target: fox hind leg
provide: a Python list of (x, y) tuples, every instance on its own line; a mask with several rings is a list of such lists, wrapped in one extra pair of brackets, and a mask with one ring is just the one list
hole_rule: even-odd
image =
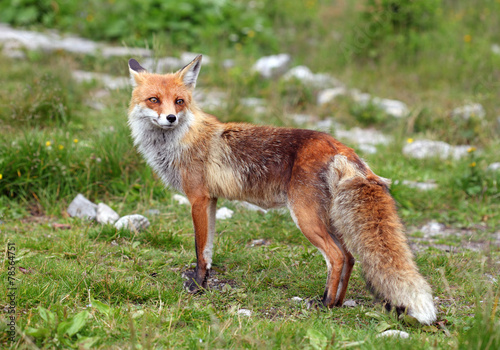
[[(328, 275), (324, 294), (322, 300), (323, 305), (330, 308), (337, 305), (337, 296), (342, 274), (346, 260), (343, 250), (338, 246), (328, 231), (327, 226), (318, 214), (320, 211), (309, 204), (300, 207), (296, 205), (289, 209), (293, 219), (298, 227), (309, 241), (323, 254), (328, 268)], [(347, 268), (346, 272), (350, 272), (351, 268)]]

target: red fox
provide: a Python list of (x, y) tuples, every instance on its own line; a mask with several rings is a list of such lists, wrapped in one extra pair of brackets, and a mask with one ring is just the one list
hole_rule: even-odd
[(133, 88), (128, 120), (134, 142), (148, 163), (166, 184), (185, 194), (190, 202), (194, 227), (197, 264), (185, 285), (188, 292), (195, 293), (207, 287), (207, 279), (212, 262), (216, 204), (218, 198), (247, 201), (264, 208), (287, 207), (295, 223), (305, 236), (324, 256), (328, 270), (326, 288), (321, 302), (325, 307), (342, 306), (355, 260), (353, 254), (359, 257), (368, 288), (390, 308), (394, 306), (399, 313), (405, 310), (423, 324), (432, 323), (437, 319), (430, 286), (418, 272), (393, 200), (388, 189), (388, 180), (375, 175), (368, 166), (355, 152), (326, 133), (309, 130), (254, 125), (243, 123), (223, 123), (198, 108), (192, 96), (201, 66), (202, 55), (199, 55), (190, 63), (175, 73), (163, 75), (149, 73), (134, 59), (128, 60)]

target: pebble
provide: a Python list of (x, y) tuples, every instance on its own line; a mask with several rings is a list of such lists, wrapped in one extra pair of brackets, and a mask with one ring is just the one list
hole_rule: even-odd
[(147, 228), (150, 224), (149, 220), (145, 217), (141, 215), (137, 214), (132, 214), (134, 215), (127, 215), (122, 217), (114, 224), (115, 228), (120, 229), (127, 229), (133, 231), (141, 231)]
[(418, 189), (422, 191), (426, 191), (430, 190), (437, 189), (437, 184), (432, 182), (419, 182), (407, 180), (403, 180), (402, 183), (404, 185), (408, 187)]
[(120, 217), (112, 208), (107, 205), (103, 203), (99, 203), (97, 206), (96, 219), (98, 223), (103, 224), (112, 224), (116, 222)]
[(486, 114), (484, 108), (481, 104), (477, 103), (466, 105), (459, 107), (455, 108), (452, 112), (452, 116), (457, 117), (463, 118), (464, 120), (468, 120), (472, 117), (476, 117), (480, 119), (484, 118)]
[(188, 199), (184, 196), (178, 194), (174, 194), (173, 197), (174, 200), (178, 202), (178, 204), (183, 205), (190, 205), (190, 203)]
[(343, 303), (344, 308), (345, 307), (356, 307), (357, 305), (356, 301), (355, 301), (351, 299), (347, 300)]
[(387, 330), (377, 335), (376, 337), (396, 337), (405, 338), (409, 338), (409, 334), (407, 332), (396, 330)]
[(409, 157), (419, 159), (438, 157), (438, 158), (443, 159), (452, 158), (457, 160), (463, 157), (468, 154), (468, 150), (472, 147), (465, 145), (453, 146), (447, 143), (442, 141), (424, 140), (418, 140), (411, 143), (406, 144), (403, 148), (403, 154)]
[(73, 200), (68, 207), (67, 212), (71, 217), (77, 217), (86, 219), (91, 220), (95, 220), (97, 213), (97, 208), (98, 206), (89, 200), (84, 196), (82, 194), (78, 194)]
[(446, 227), (444, 224), (439, 223), (435, 221), (431, 221), (421, 227), (420, 231), (424, 233), (427, 236), (436, 236), (442, 234)]
[(492, 171), (499, 171), (500, 169), (500, 162), (496, 162), (494, 163), (493, 163), (489, 165), (488, 164), (487, 170)]
[(234, 211), (229, 209), (225, 207), (222, 207), (216, 211), (216, 219), (223, 220), (231, 218), (234, 213)]
[(249, 317), (252, 316), (253, 311), (246, 309), (239, 309), (237, 312), (238, 315), (241, 315)]
[(252, 70), (258, 73), (265, 78), (270, 78), (284, 73), (288, 67), (291, 61), (291, 55), (284, 53), (276, 55), (260, 57), (253, 66)]

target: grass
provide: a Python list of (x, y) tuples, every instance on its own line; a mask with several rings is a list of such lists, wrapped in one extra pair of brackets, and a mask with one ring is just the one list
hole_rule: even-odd
[[(130, 93), (128, 89), (108, 91), (97, 83), (76, 84), (71, 77), (72, 68), (127, 75), (126, 60), (58, 53), (28, 52), (25, 61), (2, 57), (0, 68), (0, 245), (7, 247), (1, 261), (0, 295), (8, 296), (8, 243), (16, 243), (17, 339), (13, 344), (7, 339), (7, 322), (0, 323), (2, 346), (13, 348), (314, 348), (494, 349), (499, 347), (498, 284), (500, 253), (494, 240), (500, 226), (499, 173), (487, 170), (488, 165), (498, 161), (498, 91), (499, 57), (490, 53), (490, 45), (498, 41), (497, 1), (441, 3), (440, 25), (416, 34), (418, 50), (407, 55), (405, 44), (393, 40), (398, 33), (387, 32), (382, 40), (370, 42), (370, 48), (359, 44), (360, 35), (370, 35), (360, 2), (278, 2), (261, 9), (270, 20), (281, 50), (291, 53), (295, 64), (306, 64), (315, 72), (328, 72), (350, 86), (383, 98), (395, 98), (406, 102), (412, 111), (408, 118), (394, 119), (372, 106), (362, 109), (347, 97), (327, 106), (315, 105), (317, 91), (297, 82), (261, 79), (249, 69), (262, 50), (247, 38), (238, 45), (202, 46), (216, 64), (204, 65), (197, 86), (227, 92), (229, 104), (208, 111), (225, 120), (293, 126), (288, 114), (303, 113), (336, 120), (348, 127), (374, 127), (393, 137), (390, 144), (377, 146), (377, 154), (360, 154), (379, 175), (398, 181), (390, 188), (408, 230), (419, 268), (433, 286), (440, 323), (424, 328), (384, 313), (366, 290), (357, 264), (346, 297), (356, 301), (357, 307), (318, 311), (306, 309), (306, 301), (296, 302), (292, 298), (320, 298), (327, 274), (322, 257), (293, 224), (288, 214), (274, 211), (263, 215), (245, 210), (226, 200), (218, 203), (236, 211), (232, 219), (217, 222), (212, 289), (196, 297), (183, 291), (182, 273), (196, 261), (189, 207), (178, 205), (134, 149), (126, 124), (126, 110)], [(148, 215), (152, 226), (138, 234), (67, 217), (65, 209), (78, 192), (97, 202), (105, 202), (121, 214), (136, 213)], [(409, 159), (400, 152), (407, 140), (427, 138), (477, 147), (462, 160)], [(467, 102), (481, 102), (487, 116), (466, 121), (451, 117), (450, 110)], [(446, 224), (452, 235), (429, 238), (419, 229), (431, 219)], [(264, 99), (270, 113), (259, 116), (239, 102), (240, 97), (256, 97)], [(403, 180), (436, 182), (438, 188), (425, 193), (402, 184)], [(156, 56), (179, 54), (171, 44), (155, 38)], [(411, 339), (375, 338), (385, 329), (407, 330)], [(227, 58), (233, 58), (236, 66), (227, 70), (217, 63)], [(252, 247), (252, 240), (263, 238), (269, 244)], [(99, 95), (103, 110), (90, 107)], [(56, 229), (54, 223), (71, 225), (69, 230)], [(237, 312), (241, 309), (252, 310), (250, 318)], [(160, 215), (145, 214), (152, 208), (160, 210)], [(7, 297), (0, 305), (8, 309)]]

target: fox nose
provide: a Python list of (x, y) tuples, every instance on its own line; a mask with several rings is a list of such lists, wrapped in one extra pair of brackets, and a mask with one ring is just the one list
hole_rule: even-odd
[(168, 122), (172, 123), (176, 121), (176, 116), (172, 114), (171, 114), (166, 117), (166, 118)]

